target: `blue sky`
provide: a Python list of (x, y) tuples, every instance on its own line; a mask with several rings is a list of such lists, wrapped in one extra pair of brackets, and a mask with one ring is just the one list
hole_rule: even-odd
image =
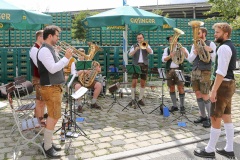
[[(22, 8), (30, 10), (36, 10), (42, 12), (53, 12), (72, 11), (77, 11), (91, 9), (113, 8), (119, 7), (123, 5), (123, 0), (4, 0)], [(179, 3), (180, 0), (127, 0), (127, 4), (131, 6), (142, 6), (162, 4), (174, 4)], [(188, 3), (201, 2), (205, 2), (208, 0), (181, 0), (181, 3)]]

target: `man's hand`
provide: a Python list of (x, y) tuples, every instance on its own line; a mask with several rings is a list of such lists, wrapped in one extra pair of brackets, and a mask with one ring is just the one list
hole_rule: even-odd
[(135, 51), (139, 50), (140, 48), (141, 47), (137, 46), (135, 47)]
[(205, 51), (210, 52), (212, 51), (212, 48), (208, 46), (204, 46)]
[(216, 91), (211, 91), (210, 95), (210, 99), (212, 103), (217, 101), (216, 96)]
[(198, 52), (196, 48), (194, 51), (193, 49), (193, 53), (196, 55), (198, 55)]
[(72, 57), (72, 49), (68, 48), (66, 51), (65, 56), (68, 60), (69, 59)]
[(171, 58), (173, 58), (175, 54), (175, 52), (171, 52), (170, 55)]

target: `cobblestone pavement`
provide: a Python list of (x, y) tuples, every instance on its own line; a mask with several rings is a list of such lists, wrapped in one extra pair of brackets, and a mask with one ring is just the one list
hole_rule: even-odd
[[(102, 106), (102, 110), (91, 109), (85, 105), (84, 111), (80, 116), (85, 118), (85, 121), (78, 124), (87, 135), (87, 137), (81, 136), (73, 139), (67, 138), (65, 143), (60, 143), (60, 137), (59, 132), (54, 135), (54, 142), (61, 145), (63, 150), (60, 152), (62, 156), (61, 160), (68, 159), (103, 159), (107, 156), (113, 158), (105, 158), (108, 159), (116, 159), (127, 158), (127, 156), (134, 156), (134, 154), (139, 154), (180, 146), (180, 145), (192, 143), (208, 137), (209, 133), (209, 128), (204, 128), (200, 125), (195, 125), (188, 121), (184, 116), (174, 121), (181, 113), (176, 112), (173, 116), (171, 113), (169, 117), (163, 117), (158, 110), (157, 110), (150, 114), (149, 113), (161, 104), (160, 95), (161, 97), (160, 89), (156, 88), (153, 92), (149, 90), (146, 94), (144, 101), (146, 105), (141, 107), (144, 113), (141, 112), (139, 108), (135, 109), (131, 107), (122, 111), (123, 107), (117, 104), (114, 105), (109, 112), (107, 112), (114, 99), (109, 96), (99, 98), (98, 103)], [(12, 159), (12, 149), (20, 135), (15, 131), (11, 136), (10, 131), (14, 123), (10, 108), (8, 105), (5, 109), (0, 110), (0, 120), (1, 124), (0, 129), (0, 159)], [(185, 106), (187, 112), (186, 116), (192, 121), (199, 115), (194, 93), (186, 93)], [(45, 159), (35, 146), (28, 145), (28, 148), (23, 148), (19, 159)], [(240, 106), (239, 102), (240, 94), (235, 92), (233, 99), (233, 107), (232, 111), (233, 115), (233, 122), (235, 127), (239, 127), (240, 117), (239, 110)], [(117, 100), (125, 107), (131, 100), (130, 95), (124, 95), (122, 99), (117, 96)], [(164, 104), (167, 106), (171, 106), (171, 102), (168, 91), (164, 91)], [(187, 127), (182, 127), (178, 126), (178, 122), (186, 122)], [(61, 126), (61, 120), (59, 120), (56, 129)], [(62, 106), (63, 110), (65, 106), (63, 102)], [(68, 151), (67, 149), (70, 143), (71, 145)]]

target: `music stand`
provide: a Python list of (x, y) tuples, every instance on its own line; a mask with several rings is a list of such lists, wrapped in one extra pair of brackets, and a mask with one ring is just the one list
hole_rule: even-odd
[[(136, 65), (126, 65), (126, 72), (132, 74), (142, 74), (140, 66)], [(133, 101), (141, 111), (143, 114), (144, 114), (136, 99), (136, 96)], [(122, 111), (126, 109), (128, 109), (126, 108), (130, 105), (128, 103), (128, 105), (124, 107)]]
[[(172, 121), (173, 123), (176, 119), (177, 120), (183, 117), (189, 121), (190, 122), (194, 124), (195, 126), (196, 124), (192, 122), (194, 121), (192, 121), (188, 118), (186, 114), (185, 108), (186, 107), (182, 106), (180, 108), (180, 115), (176, 118), (173, 120)], [(184, 78), (183, 74), (181, 70), (175, 70), (175, 74), (177, 75), (179, 81), (181, 82), (185, 82), (185, 76)], [(180, 123), (181, 125), (179, 126), (187, 126), (184, 124)]]
[[(75, 113), (74, 116), (74, 121), (72, 118), (71, 120), (74, 124), (74, 128), (75, 134), (77, 129), (80, 131), (78, 133), (82, 135), (93, 142), (90, 138), (88, 138), (86, 133), (78, 126), (76, 122), (78, 121), (76, 120), (80, 118), (76, 118), (76, 115), (79, 115), (77, 114), (76, 113), (76, 110), (74, 106), (74, 110), (71, 112)], [(75, 100), (79, 99), (80, 98), (84, 95), (85, 95), (85, 94), (88, 90), (88, 89), (84, 87), (80, 87), (82, 88), (79, 88), (76, 92), (71, 95), (72, 99), (73, 97), (74, 104), (75, 106)], [(73, 136), (76, 137), (78, 136)], [(73, 132), (72, 134), (74, 134)]]
[(162, 101), (160, 105), (149, 113), (150, 115), (152, 113), (159, 108), (160, 115), (164, 114), (163, 113), (163, 107), (166, 107), (164, 103), (163, 102), (163, 96), (164, 98), (163, 89), (163, 82), (167, 79), (165, 73), (165, 69), (163, 68), (158, 68), (159, 77), (162, 81), (162, 92), (161, 99)]
[[(121, 85), (120, 84), (118, 81), (115, 85), (114, 83), (115, 86), (112, 92), (110, 93), (113, 93), (114, 99), (110, 106), (109, 110), (106, 112), (109, 112), (114, 105), (115, 104), (117, 104), (123, 107), (125, 107), (117, 100), (117, 96), (116, 96), (118, 88), (120, 87), (117, 87)], [(110, 92), (110, 89), (109, 90)]]
[[(76, 65), (76, 69), (77, 71), (82, 70), (87, 70), (91, 68), (92, 61), (77, 61)], [(86, 104), (87, 104), (86, 101), (86, 97), (84, 93), (84, 95), (82, 107)], [(84, 76), (84, 83), (85, 81), (85, 74)], [(81, 84), (83, 85), (84, 88), (85, 86), (85, 84)]]
[[(73, 75), (69, 75), (69, 76), (65, 84), (66, 86), (65, 96), (66, 98), (66, 105), (63, 116), (64, 116), (63, 119), (68, 119), (70, 115), (70, 117), (71, 121), (72, 119), (72, 101), (70, 97), (71, 94), (69, 94), (73, 92), (72, 91), (71, 86), (73, 81), (77, 75), (75, 74)], [(60, 128), (61, 130), (63, 126), (59, 127), (54, 133), (54, 134), (60, 130)], [(71, 126), (68, 126), (68, 130), (70, 129), (69, 127)], [(71, 106), (70, 108), (67, 106)], [(69, 108), (68, 111), (67, 110), (67, 108)], [(68, 113), (66, 112), (69, 112), (69, 116)]]

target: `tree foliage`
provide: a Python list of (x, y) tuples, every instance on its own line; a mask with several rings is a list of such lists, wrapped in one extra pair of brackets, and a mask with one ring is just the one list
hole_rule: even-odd
[(217, 20), (221, 20), (230, 23), (233, 28), (236, 29), (240, 29), (240, 0), (208, 0), (208, 3), (212, 5), (210, 11), (203, 13), (206, 15), (208, 15), (212, 13), (219, 13), (219, 17), (214, 17), (210, 19)]
[(80, 11), (79, 14), (75, 15), (73, 20), (72, 27), (72, 38), (77, 39), (85, 39), (86, 37), (86, 30), (83, 26), (81, 21), (85, 19), (86, 17), (91, 16), (97, 14), (98, 14), (98, 12), (82, 11)]
[[(163, 12), (164, 13), (161, 9), (155, 9), (151, 12), (158, 15), (163, 16)], [(169, 17), (169, 13), (166, 13), (165, 17)]]

